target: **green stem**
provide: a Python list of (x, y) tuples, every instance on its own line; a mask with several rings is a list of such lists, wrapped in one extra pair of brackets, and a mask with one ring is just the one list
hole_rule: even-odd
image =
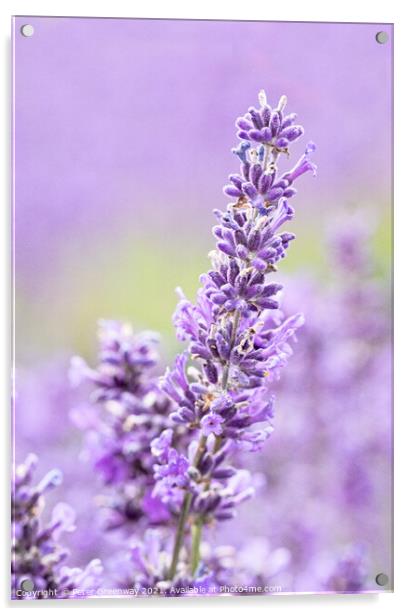
[(188, 515), (190, 509), (192, 498), (192, 494), (187, 491), (184, 497), (182, 511), (181, 511), (178, 523), (173, 552), (171, 565), (169, 570), (167, 578), (171, 581), (175, 576), (179, 558), (179, 554), (182, 546), (184, 535), (185, 526)]
[[(171, 580), (175, 577), (180, 553), (184, 538), (185, 527), (191, 506), (192, 498), (192, 494), (187, 491), (184, 497), (182, 509), (179, 517), (176, 534), (174, 545), (171, 565), (166, 579)], [(206, 437), (202, 434), (195, 456), (193, 466), (197, 467), (200, 461), (206, 446)]]
[(191, 568), (191, 572), (194, 577), (196, 572), (199, 565), (200, 559), (200, 550), (201, 538), (203, 523), (203, 519), (200, 515), (192, 527), (192, 545)]

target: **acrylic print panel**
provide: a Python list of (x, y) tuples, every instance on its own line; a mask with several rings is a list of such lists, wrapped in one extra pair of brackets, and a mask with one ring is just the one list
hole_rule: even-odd
[(16, 17), (14, 21), (14, 181), (15, 357), (12, 597), (25, 600), (114, 596), (381, 592), (392, 590), (391, 341), (391, 89), (393, 30), (390, 24), (299, 23)]

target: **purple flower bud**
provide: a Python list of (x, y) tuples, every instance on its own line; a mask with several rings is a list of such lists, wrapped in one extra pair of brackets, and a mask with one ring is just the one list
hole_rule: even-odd
[(235, 475), (237, 471), (234, 468), (230, 467), (227, 467), (223, 468), (217, 468), (212, 472), (212, 476), (217, 479), (227, 479)]
[(259, 250), (257, 254), (257, 257), (264, 260), (265, 261), (267, 261), (275, 256), (276, 252), (274, 247), (270, 245), (270, 247)]
[(216, 333), (216, 343), (220, 358), (227, 361), (230, 355), (230, 345), (220, 333)]
[(263, 135), (261, 131), (257, 129), (253, 129), (249, 131), (249, 135), (248, 133), (250, 139), (260, 143), (264, 141), (264, 139)]
[(214, 455), (214, 463), (215, 467), (219, 466), (226, 458), (228, 453), (228, 451), (227, 447), (220, 449), (217, 454)]
[(204, 371), (206, 375), (206, 376), (211, 384), (216, 384), (218, 381), (218, 372), (216, 367), (213, 363), (209, 361), (204, 366)]
[(241, 170), (242, 174), (247, 181), (249, 180), (250, 164), (247, 160), (246, 162), (245, 161), (241, 166)]
[(276, 142), (276, 146), (279, 148), (287, 148), (288, 144), (289, 144), (288, 140), (284, 137), (280, 137), (282, 138), (278, 138)]
[(225, 309), (228, 313), (229, 312), (236, 310), (238, 307), (240, 310), (240, 304), (238, 300), (236, 299), (229, 299), (231, 300), (227, 300), (225, 304)]
[(250, 424), (250, 419), (247, 415), (247, 417), (239, 417), (231, 419), (227, 424), (230, 428), (233, 428), (242, 429), (246, 427)]
[(241, 129), (245, 131), (247, 131), (253, 128), (253, 127), (252, 123), (247, 120), (243, 117), (239, 117), (236, 122), (237, 126)]
[(247, 110), (250, 115), (255, 128), (260, 130), (263, 126), (263, 121), (259, 112), (255, 108), (251, 107)]
[(208, 513), (212, 512), (217, 508), (221, 501), (221, 496), (218, 494), (210, 494), (207, 499), (205, 508), (205, 512)]
[(223, 231), (221, 227), (217, 225), (212, 228), (213, 235), (218, 239), (223, 239)]
[(237, 148), (233, 148), (232, 151), (235, 155), (237, 155), (242, 162), (242, 163), (246, 163), (247, 159), (246, 158), (246, 154), (247, 150), (251, 147), (251, 145), (248, 140), (248, 135), (246, 139), (246, 141), (242, 141)]
[(224, 394), (213, 400), (210, 406), (210, 411), (218, 413), (224, 415), (225, 411), (233, 406), (233, 400), (229, 394)]
[(193, 343), (190, 347), (190, 352), (194, 355), (202, 358), (206, 360), (210, 358), (210, 355), (206, 348), (202, 345), (197, 343)]
[(258, 187), (259, 191), (261, 194), (265, 194), (268, 190), (270, 187), (272, 183), (272, 177), (270, 174), (264, 173), (260, 178)]
[(53, 469), (46, 474), (38, 484), (35, 491), (39, 494), (42, 494), (51, 489), (61, 484), (63, 479), (63, 473), (58, 469)]
[(228, 279), (230, 284), (234, 286), (235, 282), (240, 270), (238, 264), (235, 260), (230, 260), (229, 266), (228, 269)]
[(283, 194), (283, 189), (279, 187), (273, 187), (268, 191), (267, 195), (267, 199), (272, 202), (278, 200)]
[(195, 415), (193, 411), (187, 407), (182, 407), (179, 412), (185, 421), (190, 422), (194, 421), (195, 419)]
[(227, 242), (219, 242), (218, 241), (217, 246), (221, 251), (230, 256), (234, 257), (236, 256), (236, 252), (232, 245), (231, 245)]
[(284, 242), (289, 242), (295, 239), (295, 234), (286, 232), (280, 235), (281, 240)]
[(273, 136), (272, 133), (271, 129), (269, 127), (265, 127), (261, 129), (261, 134), (264, 142), (270, 142)]
[(208, 473), (211, 469), (213, 467), (214, 463), (213, 457), (208, 453), (205, 453), (202, 457), (200, 462), (198, 465), (198, 469), (203, 475)]
[(243, 179), (240, 175), (236, 174), (230, 174), (229, 177), (230, 182), (232, 182), (237, 189), (241, 190)]
[(265, 270), (267, 266), (265, 262), (265, 261), (260, 258), (254, 258), (252, 262), (253, 267), (255, 267), (259, 272), (265, 271)]
[(262, 119), (263, 125), (267, 127), (269, 124), (271, 117), (271, 111), (270, 107), (266, 106), (264, 108), (260, 110), (260, 115)]
[(273, 283), (264, 286), (262, 291), (261, 294), (263, 297), (268, 297), (274, 295), (276, 295), (283, 287), (281, 284)]
[(217, 287), (220, 287), (225, 284), (225, 280), (224, 279), (219, 272), (212, 270), (208, 272), (208, 274), (211, 279)]
[(176, 411), (170, 414), (170, 420), (178, 424), (185, 425), (186, 423), (185, 419), (182, 417), (180, 412), (178, 411)]
[[(302, 126), (291, 126), (281, 131), (280, 136), (280, 138), (284, 138), (288, 140), (290, 142), (294, 141), (300, 137), (304, 132), (304, 130)], [(279, 143), (280, 139), (277, 141), (277, 145)]]
[(242, 197), (242, 193), (240, 189), (232, 185), (225, 185), (223, 189), (224, 193), (229, 196), (236, 198)]
[(249, 182), (243, 184), (243, 190), (246, 195), (251, 199), (255, 199), (258, 195), (257, 191), (254, 185)]
[(257, 296), (261, 293), (262, 289), (262, 285), (254, 285), (247, 287), (244, 293), (244, 297), (247, 299), (250, 299)]
[(295, 188), (291, 187), (290, 187), (286, 189), (283, 194), (283, 197), (287, 198), (291, 198), (293, 196), (297, 193), (297, 190)]
[(228, 283), (226, 283), (221, 287), (221, 291), (229, 298), (231, 298), (235, 297), (235, 291), (232, 285)]
[[(241, 230), (236, 230), (235, 233), (235, 239), (237, 244), (244, 245), (244, 247), (247, 243), (247, 239), (245, 233)], [(239, 247), (237, 245), (237, 253)]]
[(214, 303), (218, 305), (222, 305), (226, 302), (227, 298), (225, 294), (214, 294), (212, 297)]
[(263, 172), (262, 166), (259, 163), (251, 165), (250, 172), (250, 178), (255, 187), (258, 188), (258, 182)]
[(272, 135), (274, 138), (277, 134), (280, 127), (281, 120), (280, 117), (279, 113), (277, 111), (273, 111), (270, 121), (269, 126), (271, 130)]
[(257, 250), (260, 244), (261, 238), (261, 232), (258, 230), (253, 230), (250, 234), (248, 240), (248, 246), (249, 250), (253, 252)]
[(290, 185), (290, 181), (287, 178), (283, 177), (279, 180), (279, 181), (274, 184), (273, 188), (280, 188), (285, 189)]
[(216, 344), (215, 338), (211, 337), (209, 337), (207, 341), (207, 345), (211, 352), (214, 358), (219, 359), (220, 359)]
[(252, 285), (258, 284), (259, 285), (263, 284), (265, 279), (264, 274), (258, 271), (256, 271), (250, 276), (249, 280), (249, 284)]
[(248, 140), (249, 138), (249, 133), (243, 130), (239, 130), (236, 134), (239, 139)]
[(297, 114), (295, 113), (291, 113), (284, 117), (281, 127), (282, 129), (283, 130), (288, 127), (292, 125), (295, 121), (297, 117)]
[(279, 305), (278, 301), (275, 300), (270, 298), (261, 297), (256, 302), (260, 308), (271, 309), (276, 309), (280, 306)]

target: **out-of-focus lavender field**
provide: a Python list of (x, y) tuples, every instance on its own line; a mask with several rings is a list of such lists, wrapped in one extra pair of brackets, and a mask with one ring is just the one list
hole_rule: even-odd
[[(96, 329), (101, 318), (130, 322), (137, 331), (152, 330), (160, 333), (160, 361), (153, 373), (161, 374), (180, 348), (171, 320), (178, 286), (193, 300), (200, 274), (208, 269), (207, 253), (212, 249), (213, 208), (223, 208), (226, 200), (221, 189), (233, 167), (233, 120), (253, 104), (261, 87), (275, 100), (286, 92), (291, 110), (297, 109), (307, 137), (316, 141), (317, 178), (303, 177), (293, 201), (297, 218), (288, 225), (298, 238), (276, 276), (285, 289), (280, 308), (287, 315), (302, 311), (306, 317), (292, 358), (272, 387), (276, 397), (274, 433), (259, 454), (238, 453), (238, 463), (252, 472), (255, 497), (240, 508), (237, 517), (207, 531), (204, 538), (215, 551), (210, 559), (222, 583), (279, 587), (286, 592), (358, 592), (379, 590), (374, 578), (384, 572), (392, 582), (391, 478), (391, 51), (393, 31), (390, 25), (31, 18), (35, 36), (24, 39), (18, 30), (27, 19), (15, 18), (14, 180), (15, 184), (15, 383), (14, 458), (21, 463), (31, 451), (39, 457), (37, 478), (52, 468), (62, 469), (64, 481), (47, 495), (45, 520), (56, 503), (67, 502), (77, 511), (76, 529), (62, 536), (71, 553), (66, 563), (84, 568), (92, 559), (102, 559), (101, 587), (129, 588), (135, 578), (132, 561), (126, 560), (131, 542), (142, 540), (140, 524), (107, 524), (107, 505), (114, 497), (109, 485), (103, 486), (101, 470), (93, 467), (97, 420), (86, 388), (73, 388), (68, 377), (70, 356), (79, 355), (96, 365)], [(384, 28), (391, 38), (386, 45), (376, 44), (375, 33)], [(304, 152), (303, 143), (295, 145), (296, 158)]]

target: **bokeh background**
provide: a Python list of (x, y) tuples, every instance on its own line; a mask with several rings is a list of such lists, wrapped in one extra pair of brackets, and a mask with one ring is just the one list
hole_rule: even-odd
[[(80, 514), (76, 539), (69, 538), (76, 563), (105, 550), (100, 538), (93, 537), (94, 497), (98, 486), (93, 472), (81, 459), (82, 436), (69, 420), (70, 409), (79, 401), (66, 382), (67, 360), (75, 352), (94, 362), (96, 322), (100, 318), (125, 319), (138, 328), (161, 332), (163, 364), (170, 363), (178, 347), (171, 322), (177, 285), (192, 299), (213, 244), (210, 230), (214, 222), (212, 209), (226, 205), (221, 188), (238, 165), (230, 150), (235, 143), (234, 119), (254, 103), (262, 87), (273, 105), (282, 93), (288, 96), (288, 111), (297, 111), (307, 134), (292, 150), (296, 160), (310, 139), (317, 144), (318, 177), (302, 177), (295, 203), (297, 214), (291, 230), (298, 236), (277, 276), (287, 285), (289, 308), (306, 311), (307, 337), (302, 332), (293, 365), (278, 387), (278, 423), (272, 446), (254, 465), (261, 478), (261, 493), (245, 507), (240, 522), (224, 527), (219, 541), (238, 542), (239, 532), (254, 542), (254, 563), (273, 561), (272, 577), (296, 591), (315, 591), (338, 588), (339, 563), (359, 558), (366, 570), (364, 589), (374, 591), (377, 572), (391, 573), (391, 296), (392, 26), (378, 24), (285, 23), (59, 18), (29, 17), (35, 36), (25, 39), (19, 31), (28, 18), (15, 18), (14, 62), (14, 218), (16, 406), (14, 432), (17, 460), (33, 449), (41, 458), (41, 470), (59, 465), (66, 473), (66, 484), (56, 497), (75, 502)], [(375, 34), (383, 29), (390, 35), (386, 45), (377, 44)], [(248, 560), (251, 548), (238, 544)]]

